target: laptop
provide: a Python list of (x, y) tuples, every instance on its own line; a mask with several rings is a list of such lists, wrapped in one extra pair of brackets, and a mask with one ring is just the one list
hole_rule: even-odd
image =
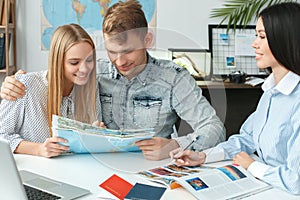
[(5, 199), (19, 200), (34, 199), (41, 199), (45, 200), (50, 199), (72, 199), (77, 198), (90, 193), (88, 190), (65, 183), (54, 180), (31, 172), (24, 170), (18, 171), (16, 165), (14, 158), (8, 143), (6, 140), (0, 139), (0, 191), (0, 198), (5, 197)]

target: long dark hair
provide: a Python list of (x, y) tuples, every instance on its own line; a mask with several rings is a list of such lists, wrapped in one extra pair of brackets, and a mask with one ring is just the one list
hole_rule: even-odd
[(288, 3), (284, 3), (276, 4), (272, 6), (265, 8), (259, 15), (262, 19), (265, 29), (266, 34), (268, 39), (268, 43), (271, 51), (276, 60), (286, 68), (291, 71), (299, 75), (300, 75), (300, 12), (300, 3), (295, 3), (290, 2)]

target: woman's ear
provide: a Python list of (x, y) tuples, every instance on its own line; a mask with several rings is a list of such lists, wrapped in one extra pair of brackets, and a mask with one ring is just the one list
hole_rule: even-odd
[(146, 49), (151, 49), (153, 44), (153, 33), (149, 32), (146, 34), (146, 35), (144, 40)]

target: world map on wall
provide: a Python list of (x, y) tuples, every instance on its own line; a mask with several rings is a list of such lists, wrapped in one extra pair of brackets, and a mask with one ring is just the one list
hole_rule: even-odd
[[(96, 44), (97, 48), (102, 48), (103, 43), (102, 40), (102, 25), (103, 17), (110, 6), (120, 1), (118, 0), (41, 0), (42, 14), (41, 38), (42, 42), (42, 50), (48, 50), (50, 46), (51, 37), (55, 29), (59, 26), (66, 24), (73, 23), (80, 24), (91, 36)], [(154, 27), (156, 22), (156, 0), (138, 0), (141, 4), (147, 20), (150, 25), (148, 26)]]

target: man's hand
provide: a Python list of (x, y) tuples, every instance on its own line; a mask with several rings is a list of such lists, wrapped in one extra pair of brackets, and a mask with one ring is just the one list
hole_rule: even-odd
[(18, 98), (22, 98), (25, 94), (25, 87), (22, 83), (15, 79), (15, 75), (17, 74), (25, 74), (26, 72), (22, 70), (19, 70), (16, 74), (12, 76), (7, 76), (2, 84), (1, 89), (0, 97), (3, 99), (14, 101)]
[(50, 137), (52, 138), (47, 138), (45, 142), (41, 144), (39, 149), (38, 151), (38, 155), (49, 158), (52, 157), (59, 156), (60, 154), (65, 152), (69, 150), (69, 147), (57, 143), (59, 142), (64, 143), (68, 143), (66, 142), (68, 141), (62, 138), (56, 137)]
[(179, 147), (178, 142), (177, 144), (176, 140), (163, 138), (159, 137), (153, 137), (152, 139), (144, 140), (143, 140), (136, 142), (136, 145), (141, 149), (143, 153), (145, 158), (149, 160), (160, 160), (169, 157), (169, 153), (170, 151)]
[(245, 152), (242, 152), (236, 155), (235, 156), (233, 159), (232, 163), (235, 164), (237, 164), (241, 166), (247, 170), (250, 165), (254, 162), (254, 159)]
[(181, 147), (170, 152), (170, 156), (172, 160), (174, 160), (176, 165), (181, 166), (194, 166), (199, 165), (204, 163), (206, 158), (206, 154), (203, 152), (196, 152), (191, 150), (187, 150), (183, 151)]

